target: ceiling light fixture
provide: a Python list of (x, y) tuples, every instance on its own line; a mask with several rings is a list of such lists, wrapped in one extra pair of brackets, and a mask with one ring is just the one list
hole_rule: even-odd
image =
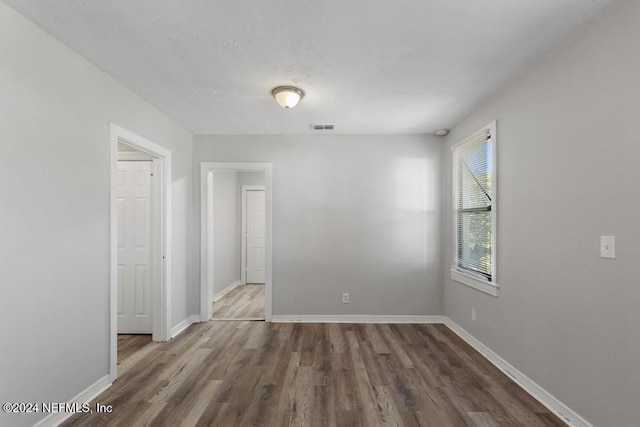
[(289, 86), (281, 86), (273, 89), (272, 94), (279, 105), (286, 109), (295, 107), (304, 96), (304, 92), (300, 89), (295, 87)]
[(449, 132), (449, 130), (447, 129), (439, 129), (434, 132), (435, 135), (440, 136), (446, 136)]

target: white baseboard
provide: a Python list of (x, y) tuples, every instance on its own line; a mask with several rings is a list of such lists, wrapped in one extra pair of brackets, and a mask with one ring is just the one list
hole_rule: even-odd
[(293, 322), (308, 323), (391, 323), (389, 324), (406, 323), (422, 324), (433, 323), (445, 323), (445, 316), (395, 315), (390, 316), (380, 315), (273, 315), (271, 321), (277, 323)]
[(195, 323), (200, 322), (200, 316), (198, 315), (192, 315), (185, 319), (177, 325), (171, 329), (171, 338), (174, 338), (189, 327), (191, 324)]
[(456, 323), (445, 317), (445, 325), (469, 344), (477, 351), (520, 386), (528, 393), (570, 426), (581, 427), (592, 427), (594, 426), (583, 418), (532, 380), (478, 340)]
[(242, 284), (243, 283), (239, 280), (231, 284), (221, 291), (217, 293), (213, 296), (213, 302), (215, 302), (231, 291), (238, 286)]
[[(112, 384), (108, 375), (106, 375), (97, 381), (68, 402), (70, 404), (81, 404), (88, 403), (94, 399)], [(34, 427), (53, 427), (58, 426), (76, 413), (74, 412), (58, 412), (56, 413), (51, 413), (46, 417), (34, 425)]]

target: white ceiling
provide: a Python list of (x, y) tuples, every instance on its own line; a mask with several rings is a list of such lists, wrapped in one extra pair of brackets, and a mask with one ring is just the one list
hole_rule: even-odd
[[(2, 0), (196, 134), (310, 134), (309, 124), (335, 124), (335, 133), (430, 133), (439, 128), (451, 128), (479, 103), (511, 81), (528, 66), (600, 17), (613, 0), (242, 0)], [(277, 85), (296, 85), (307, 93), (297, 108), (285, 111), (271, 98), (270, 90)]]

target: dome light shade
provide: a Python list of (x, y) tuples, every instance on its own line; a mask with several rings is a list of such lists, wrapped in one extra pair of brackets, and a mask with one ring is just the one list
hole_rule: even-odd
[(295, 87), (289, 86), (281, 86), (273, 89), (272, 94), (276, 100), (279, 105), (286, 109), (295, 107), (304, 96), (303, 91)]

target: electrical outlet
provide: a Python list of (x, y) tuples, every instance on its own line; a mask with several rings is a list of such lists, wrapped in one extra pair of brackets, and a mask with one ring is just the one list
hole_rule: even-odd
[(615, 248), (615, 236), (600, 236), (600, 257), (604, 258), (616, 259)]
[(471, 314), (472, 321), (476, 322), (476, 308), (474, 307), (472, 307)]
[(342, 303), (345, 304), (349, 303), (349, 293), (343, 293), (342, 296)]

